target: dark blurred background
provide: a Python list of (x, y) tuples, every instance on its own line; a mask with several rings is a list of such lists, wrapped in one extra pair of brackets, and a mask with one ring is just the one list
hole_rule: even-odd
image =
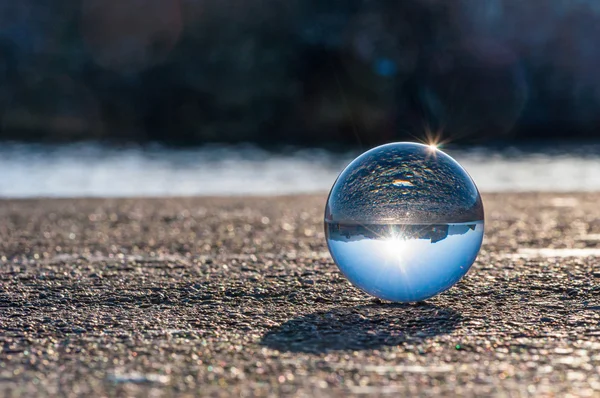
[(519, 142), (529, 140), (594, 140), (600, 138), (600, 2), (596, 0), (260, 0), (57, 0), (49, 1), (19, 0), (0, 4), (0, 139), (43, 142), (96, 141), (114, 143), (160, 143), (170, 145), (252, 142), (260, 145), (367, 146), (394, 140), (437, 135), (456, 143)]

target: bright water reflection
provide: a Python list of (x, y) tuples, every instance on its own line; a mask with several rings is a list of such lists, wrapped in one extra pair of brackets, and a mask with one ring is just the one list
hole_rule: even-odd
[[(265, 151), (253, 146), (207, 146), (193, 149), (177, 150), (159, 147), (138, 147), (116, 148), (93, 144), (55, 146), (2, 143), (0, 147), (0, 197), (113, 197), (136, 196), (229, 195), (264, 195), (327, 192), (340, 171), (358, 154), (354, 153), (337, 154), (318, 149), (291, 150), (278, 152)], [(600, 191), (600, 174), (597, 167), (600, 162), (600, 145), (573, 145), (569, 146), (547, 145), (533, 148), (487, 148), (483, 147), (451, 148), (447, 151), (467, 169), (480, 190), (489, 192), (520, 191)]]

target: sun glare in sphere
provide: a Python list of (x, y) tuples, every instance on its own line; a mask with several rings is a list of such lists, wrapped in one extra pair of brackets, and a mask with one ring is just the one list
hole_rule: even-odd
[(402, 235), (394, 233), (388, 238), (384, 240), (385, 249), (386, 253), (389, 257), (394, 259), (400, 261), (404, 258), (407, 252), (408, 244), (407, 240)]

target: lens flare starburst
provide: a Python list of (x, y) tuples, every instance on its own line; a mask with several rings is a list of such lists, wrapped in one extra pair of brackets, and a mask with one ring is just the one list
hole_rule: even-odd
[(402, 263), (408, 253), (407, 254), (407, 249), (409, 249), (408, 243), (405, 237), (401, 232), (397, 232), (391, 231), (390, 235), (383, 240), (384, 247), (385, 253), (388, 257), (393, 259), (402, 265)]

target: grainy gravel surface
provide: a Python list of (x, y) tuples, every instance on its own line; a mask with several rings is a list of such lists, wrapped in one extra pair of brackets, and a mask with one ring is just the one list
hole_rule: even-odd
[(600, 396), (600, 194), (499, 194), (485, 196), (486, 236), (480, 256), (468, 275), (450, 291), (420, 304), (398, 305), (374, 300), (346, 283), (328, 255), (321, 226), (325, 196), (302, 196), (271, 198), (215, 198), (92, 200), (0, 200), (0, 396), (240, 396), (247, 395), (346, 396), (353, 394), (438, 396), (442, 395), (551, 396)]

